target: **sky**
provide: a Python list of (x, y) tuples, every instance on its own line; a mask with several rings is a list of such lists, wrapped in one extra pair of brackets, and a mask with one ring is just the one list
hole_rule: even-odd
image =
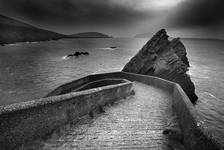
[(186, 37), (209, 38), (220, 38), (224, 39), (224, 0), (0, 0), (0, 13), (7, 16), (29, 23), (38, 27), (54, 31), (65, 34), (74, 34), (72, 33), (91, 31), (102, 32), (117, 37), (122, 37), (133, 36), (142, 33), (153, 33), (162, 28), (167, 29), (170, 34), (174, 36)]

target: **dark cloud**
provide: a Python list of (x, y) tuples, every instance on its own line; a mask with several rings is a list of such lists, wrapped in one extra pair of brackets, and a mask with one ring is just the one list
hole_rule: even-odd
[(77, 27), (84, 26), (88, 25), (89, 27), (94, 26), (111, 26), (109, 27), (118, 26), (124, 26), (131, 25), (141, 20), (152, 17), (154, 13), (143, 12), (145, 11), (139, 11), (135, 9), (118, 4), (113, 2), (113, 0), (5, 0), (0, 0), (0, 10), (4, 13), (8, 14), (12, 16), (20, 17), (31, 23), (35, 24), (44, 25), (66, 27), (70, 26)]
[[(203, 28), (202, 32), (208, 29), (211, 34), (219, 33), (219, 30), (224, 30), (224, 0), (181, 0), (158, 0), (0, 0), (0, 13), (12, 17), (25, 21), (39, 27), (44, 28), (62, 33), (70, 34), (75, 32), (90, 31), (98, 31), (120, 36), (124, 36), (128, 35), (131, 36), (137, 33), (153, 32), (161, 28), (165, 28), (173, 30), (184, 30), (193, 29), (192, 32), (197, 31), (200, 36), (201, 34), (197, 28)], [(177, 3), (171, 7), (170, 3)], [(224, 36), (223, 32), (221, 36)]]
[(224, 0), (186, 0), (181, 3), (172, 15), (172, 20), (171, 18), (172, 23), (171, 24), (176, 27), (202, 27), (215, 26), (223, 23), (224, 21)]

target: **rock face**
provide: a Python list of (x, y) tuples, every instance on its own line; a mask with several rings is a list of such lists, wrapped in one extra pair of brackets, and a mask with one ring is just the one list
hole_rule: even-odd
[(196, 102), (198, 97), (195, 93), (195, 87), (193, 83), (190, 78), (190, 76), (186, 74), (190, 65), (187, 56), (186, 50), (183, 44), (180, 40), (179, 38), (172, 39), (171, 41), (167, 39), (169, 37), (166, 32), (164, 28), (155, 34), (152, 39), (147, 42), (143, 47), (125, 66), (122, 71), (140, 74), (155, 76), (168, 80), (178, 83), (183, 89), (190, 99), (192, 103)]

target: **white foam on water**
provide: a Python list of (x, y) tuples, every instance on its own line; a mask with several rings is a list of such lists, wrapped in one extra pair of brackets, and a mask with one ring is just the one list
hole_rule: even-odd
[(216, 99), (219, 99), (217, 97), (209, 92), (203, 92), (203, 94), (206, 94)]
[(119, 71), (123, 68), (111, 68), (109, 69), (101, 68), (99, 69), (98, 69), (94, 72), (91, 74), (98, 74), (102, 73), (115, 72)]
[(204, 79), (208, 79), (209, 77), (205, 75), (202, 74), (204, 73), (199, 73), (195, 71), (190, 70), (186, 73), (191, 76), (191, 77)]
[(66, 56), (64, 56), (60, 58), (63, 60), (68, 60), (70, 58)]
[(103, 50), (107, 50), (111, 51), (116, 50), (116, 48), (112, 48), (108, 47), (106, 48), (99, 48), (97, 49)]
[(17, 44), (13, 43), (15, 44), (7, 44), (10, 46), (15, 46)]

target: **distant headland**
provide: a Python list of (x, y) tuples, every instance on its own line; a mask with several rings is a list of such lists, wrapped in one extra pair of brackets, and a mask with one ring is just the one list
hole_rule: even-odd
[[(223, 41), (224, 39), (220, 38), (216, 38), (202, 37), (195, 37), (181, 36), (180, 38), (183, 40), (201, 40), (216, 41)], [(153, 37), (154, 33), (150, 32), (148, 32), (146, 33), (137, 34), (133, 37), (136, 38), (148, 38), (146, 39)]]
[(112, 38), (112, 36), (109, 36), (105, 34), (97, 32), (81, 32), (83, 33), (79, 33), (71, 35), (69, 36), (72, 38)]
[(153, 33), (147, 32), (149, 33), (145, 33), (137, 34), (133, 37), (135, 38), (149, 38), (153, 36), (155, 34)]
[(112, 37), (105, 34), (96, 32), (87, 32), (74, 34), (70, 35), (66, 35), (38, 28), (26, 23), (19, 21), (3, 15), (0, 15), (0, 45), (11, 44), (9, 43), (26, 42), (32, 42), (45, 41), (56, 40), (64, 38), (110, 38)]

